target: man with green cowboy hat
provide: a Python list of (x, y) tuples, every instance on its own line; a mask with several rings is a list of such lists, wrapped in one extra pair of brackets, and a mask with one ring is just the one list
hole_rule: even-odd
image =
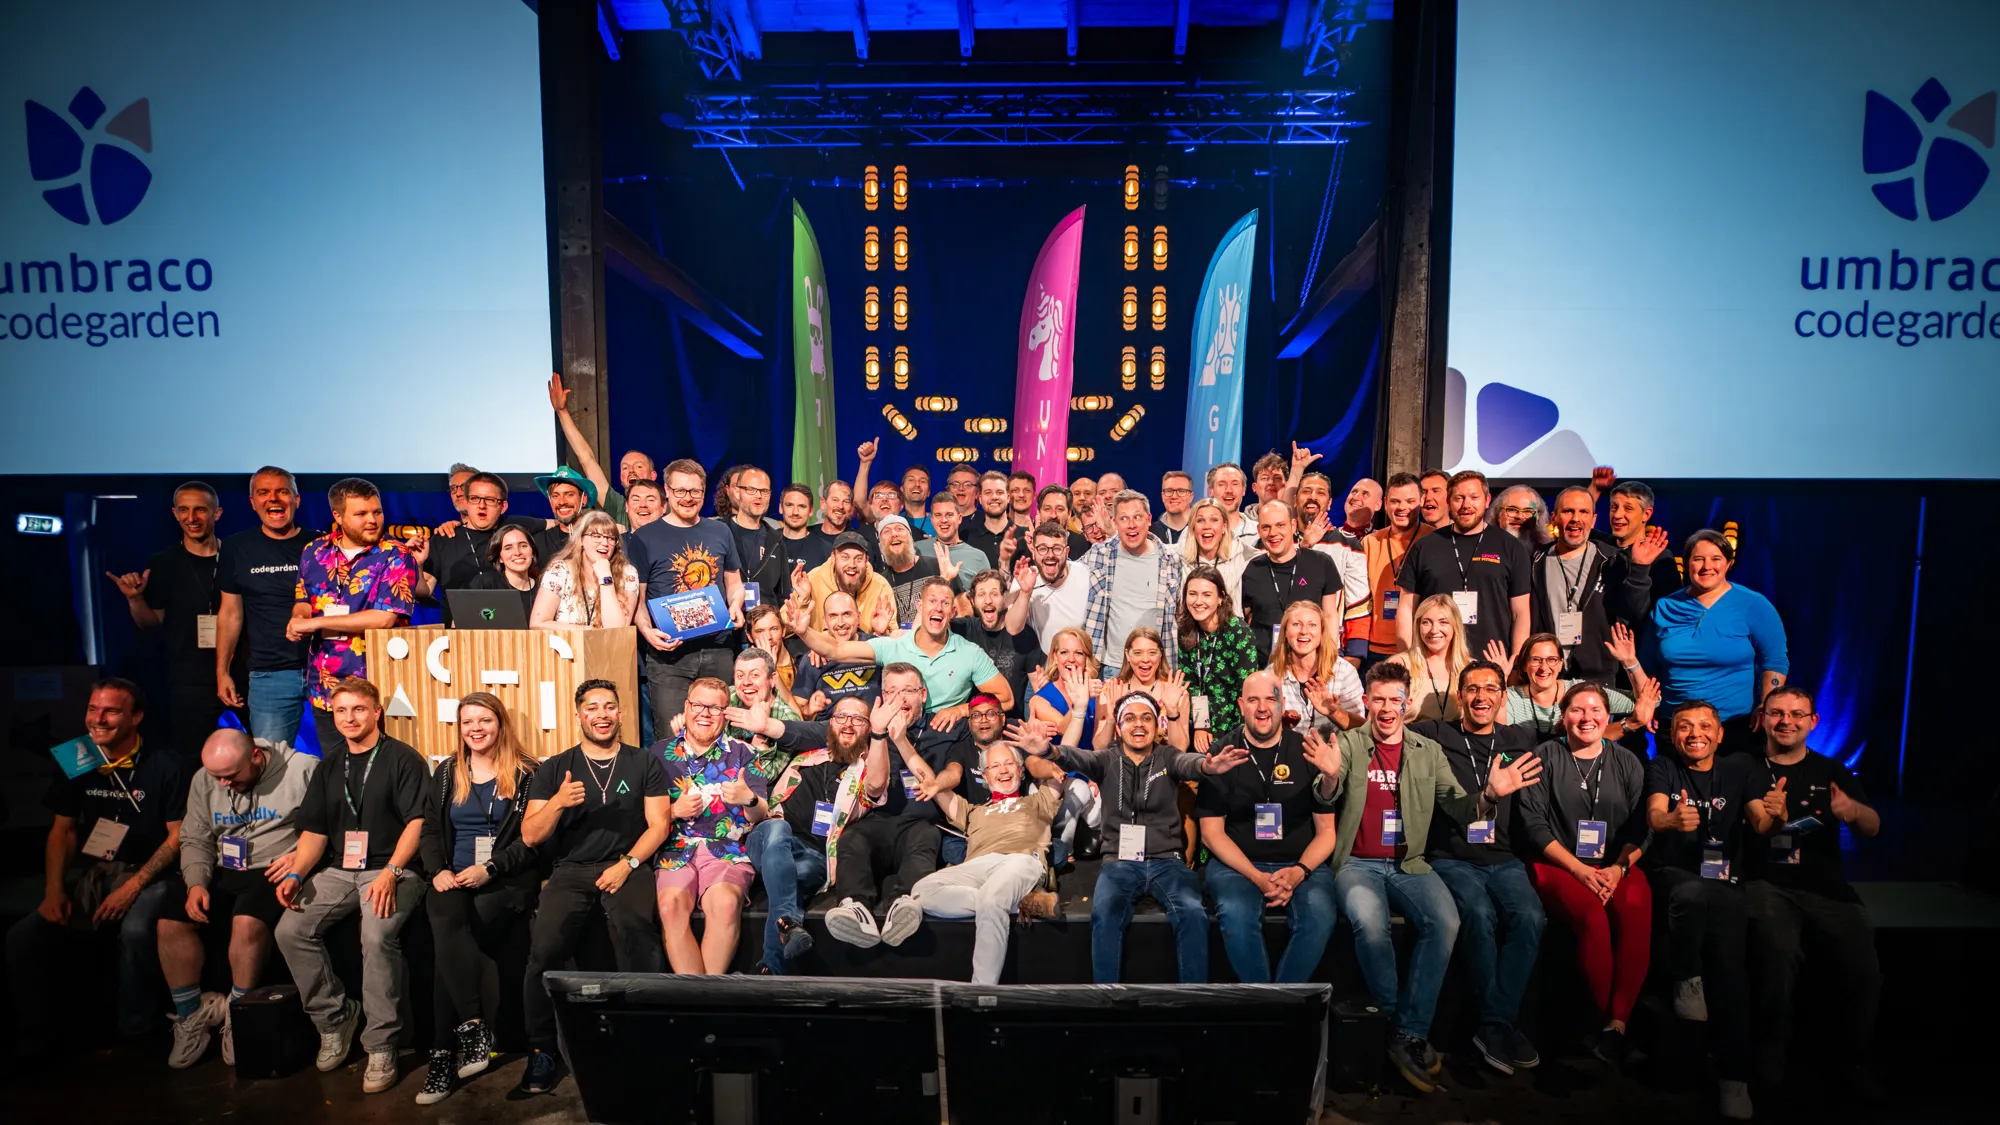
[(544, 560), (550, 559), (568, 543), (571, 531), (584, 513), (598, 506), (599, 495), (596, 485), (583, 474), (565, 464), (549, 474), (535, 476), (535, 483), (547, 499), (556, 522), (534, 536), (538, 556)]

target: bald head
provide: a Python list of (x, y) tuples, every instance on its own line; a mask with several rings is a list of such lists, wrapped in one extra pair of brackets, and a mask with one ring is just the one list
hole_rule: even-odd
[(219, 784), (238, 792), (244, 792), (253, 789), (261, 775), (267, 754), (254, 743), (250, 735), (235, 728), (219, 728), (208, 737), (201, 750), (201, 760), (204, 771)]
[(1266, 669), (1254, 672), (1244, 680), (1238, 701), (1246, 738), (1253, 746), (1266, 747), (1274, 744), (1281, 735), (1282, 707), (1279, 682), (1273, 673)]

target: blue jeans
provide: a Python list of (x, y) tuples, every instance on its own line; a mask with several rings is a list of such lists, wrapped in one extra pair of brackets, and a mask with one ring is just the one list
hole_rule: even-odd
[[(42, 1044), (49, 1031), (49, 1016), (59, 998), (66, 1003), (75, 999), (76, 984), (53, 972), (62, 947), (77, 934), (92, 927), (73, 899), (70, 925), (53, 924), (33, 910), (13, 925), (6, 936), (6, 953), (16, 1021), (17, 1045)], [(161, 878), (142, 889), (118, 924), (118, 1034), (128, 1036), (145, 1034), (157, 1023), (162, 1009), (157, 981), (161, 974), (154, 936), (170, 890), (179, 886), (177, 879)], [(66, 883), (73, 889), (78, 864), (72, 863)]]
[[(1271, 983), (1273, 979), (1264, 937), (1265, 899), (1249, 879), (1213, 857), (1205, 866), (1206, 887), (1214, 901), (1225, 952), (1238, 979), (1244, 983)], [(1296, 888), (1285, 909), (1290, 937), (1277, 969), (1276, 983), (1308, 983), (1322, 958), (1338, 916), (1333, 878), (1323, 865), (1309, 874)], [(1286, 864), (1256, 863), (1255, 868), (1268, 874), (1281, 870)]]
[(946, 832), (940, 833), (941, 839), (939, 861), (939, 867), (959, 865), (965, 862), (969, 842), (963, 837)]
[[(1395, 1012), (1398, 1029), (1406, 1035), (1427, 1039), (1458, 928), (1460, 916), (1444, 883), (1434, 872), (1418, 875), (1402, 872), (1394, 860), (1349, 858), (1334, 877), (1336, 894), (1353, 930), (1358, 961), (1368, 989), (1379, 1005)], [(1409, 975), (1399, 988), (1396, 955), (1390, 931), (1391, 908), (1417, 930), (1417, 940), (1410, 959)]]
[(1537, 962), (1540, 938), (1546, 922), (1545, 912), (1528, 877), (1526, 865), (1517, 859), (1490, 866), (1454, 859), (1432, 860), (1433, 869), (1451, 893), (1469, 943), (1465, 963), (1481, 1005), (1479, 1018), (1483, 1024), (1516, 1025), (1525, 989)]
[(826, 884), (827, 864), (823, 853), (795, 837), (788, 822), (781, 816), (772, 816), (759, 823), (746, 838), (745, 848), (755, 870), (764, 882), (767, 898), (767, 919), (765, 924), (763, 964), (775, 975), (783, 975), (785, 968), (778, 922), (782, 917), (802, 922), (805, 916), (800, 888), (806, 888), (806, 897), (816, 894)]
[(250, 671), (245, 696), (250, 732), (253, 738), (294, 746), (306, 703), (304, 670)]
[(1120, 981), (1124, 939), (1137, 899), (1148, 894), (1164, 907), (1173, 930), (1180, 983), (1206, 983), (1208, 979), (1208, 917), (1194, 872), (1179, 858), (1158, 858), (1141, 861), (1111, 861), (1103, 863), (1094, 891), (1091, 939), (1094, 983), (1109, 984)]

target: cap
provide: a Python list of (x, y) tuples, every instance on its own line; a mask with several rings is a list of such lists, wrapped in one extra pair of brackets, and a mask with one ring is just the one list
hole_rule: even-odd
[(568, 483), (578, 488), (585, 496), (589, 506), (596, 507), (599, 502), (596, 486), (586, 477), (570, 466), (559, 466), (552, 474), (535, 476), (534, 480), (538, 488), (545, 496), (553, 483)]
[(836, 536), (832, 544), (831, 551), (835, 553), (843, 549), (850, 548), (861, 550), (864, 554), (869, 552), (870, 546), (866, 538), (857, 532), (847, 531)]
[(875, 520), (878, 531), (883, 527), (892, 524), (899, 524), (907, 528), (911, 527), (909, 521), (901, 514), (892, 514), (881, 516)]

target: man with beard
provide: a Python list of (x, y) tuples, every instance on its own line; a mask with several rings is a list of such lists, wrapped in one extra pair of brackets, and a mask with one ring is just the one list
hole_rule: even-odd
[(1363, 477), (1354, 482), (1344, 501), (1345, 521), (1341, 528), (1358, 540), (1373, 531), (1375, 518), (1383, 504), (1383, 490), (1381, 485), (1371, 478)]
[(1029, 528), (1015, 522), (1010, 511), (1009, 477), (996, 471), (989, 471), (979, 478), (976, 493), (978, 506), (976, 514), (962, 521), (959, 533), (966, 543), (982, 552), (993, 566), (1004, 572), (1011, 571), (1014, 559), (1029, 554)]
[[(1619, 481), (1611, 486), (1607, 510), (1611, 544), (1616, 550), (1605, 571), (1607, 590), (1613, 595), (1607, 608), (1612, 617), (1638, 631), (1651, 621), (1652, 608), (1662, 598), (1682, 588), (1682, 577), (1670, 549), (1667, 529), (1648, 525), (1655, 511), (1655, 493), (1640, 481)], [(1613, 479), (1608, 469), (1604, 471), (1607, 483)], [(1643, 586), (1644, 596), (1637, 594)]]
[(831, 480), (823, 486), (820, 499), (820, 521), (812, 526), (812, 531), (826, 542), (829, 548), (835, 539), (853, 529), (852, 524), (855, 513), (855, 503), (853, 489), (845, 481)]
[(1098, 501), (1098, 489), (1095, 481), (1088, 477), (1080, 477), (1071, 481), (1068, 490), (1068, 501), (1076, 530), (1083, 532), (1083, 514), (1095, 509)]
[(1440, 470), (1432, 469), (1421, 474), (1418, 479), (1421, 492), (1421, 522), (1432, 530), (1442, 530), (1451, 524), (1451, 512), (1448, 497), (1452, 476)]
[(571, 467), (564, 465), (549, 474), (536, 476), (534, 480), (549, 504), (554, 521), (534, 535), (537, 557), (545, 560), (552, 559), (569, 543), (571, 533), (584, 513), (599, 505), (599, 494), (596, 484)]
[[(856, 697), (871, 705), (879, 695), (878, 670), (872, 658), (859, 661), (833, 661), (799, 647), (806, 655), (795, 659), (796, 673), (793, 688), (806, 718), (824, 720), (830, 707), (843, 698)], [(871, 635), (859, 630), (859, 611), (854, 597), (836, 588), (814, 607), (814, 613), (822, 618), (824, 632), (837, 642), (872, 639)]]
[(1366, 664), (1371, 665), (1402, 651), (1398, 633), (1398, 616), (1403, 610), (1414, 611), (1414, 601), (1407, 607), (1401, 606), (1402, 592), (1398, 584), (1402, 567), (1415, 540), (1431, 530), (1421, 519), (1421, 490), (1417, 476), (1400, 472), (1390, 477), (1383, 498), (1388, 525), (1369, 534), (1363, 542), (1371, 590)]
[(1566, 665), (1564, 678), (1612, 683), (1620, 668), (1606, 647), (1613, 635), (1609, 604), (1639, 605), (1649, 601), (1649, 576), (1644, 568), (1624, 567), (1623, 597), (1615, 597), (1607, 582), (1609, 565), (1618, 555), (1592, 538), (1596, 514), (1587, 488), (1572, 485), (1557, 495), (1555, 515), (1558, 536), (1554, 543), (1538, 552), (1532, 560), (1532, 633), (1553, 633), (1563, 649)]
[(1069, 552), (1068, 533), (1056, 520), (1049, 520), (1036, 527), (1032, 542), (1033, 570), (1026, 570), (1016, 563), (1015, 581), (1030, 597), (1030, 622), (1046, 654), (1051, 637), (1062, 629), (1083, 627), (1090, 578), (1082, 567), (1072, 566)]
[(846, 696), (834, 703), (825, 727), (825, 746), (797, 753), (771, 789), (771, 800), (780, 815), (767, 818), (750, 832), (745, 846), (755, 870), (764, 883), (768, 902), (761, 967), (766, 974), (783, 975), (814, 943), (804, 924), (807, 903), (825, 887), (835, 866), (841, 837), (855, 820), (883, 800), (889, 775), (887, 740), (870, 740), (870, 703), (859, 696)]
[(878, 516), (876, 523), (881, 564), (876, 571), (889, 583), (894, 598), (896, 621), (904, 626), (915, 619), (917, 590), (927, 579), (940, 577), (948, 566), (953, 578), (959, 572), (949, 561), (921, 555), (917, 552), (910, 523), (899, 513)]
[(1329, 623), (1342, 620), (1344, 592), (1343, 578), (1333, 560), (1318, 551), (1301, 551), (1297, 542), (1298, 524), (1290, 505), (1277, 501), (1261, 505), (1258, 512), (1260, 534), (1264, 553), (1252, 558), (1244, 569), (1242, 584), (1245, 623), (1251, 627), (1260, 657), (1268, 661), (1286, 608), (1296, 601), (1307, 600), (1321, 606)]
[(1738, 870), (1748, 832), (1743, 829), (1747, 807), (1759, 798), (1753, 782), (1754, 757), (1744, 754), (1716, 757), (1723, 729), (1713, 706), (1694, 701), (1679, 708), (1671, 718), (1672, 754), (1661, 754), (1646, 765), (1646, 817), (1653, 836), (1642, 857), (1657, 908), (1664, 910), (1667, 934), (1666, 956), (1677, 1018), (1707, 1023), (1716, 1062), (1721, 1117), (1748, 1120), (1752, 1114), (1748, 1085), (1752, 1070), (1749, 1034), (1750, 1016), (1747, 971), (1747, 901)]
[[(1337, 845), (1337, 826), (1331, 809), (1321, 806), (1312, 793), (1315, 776), (1306, 755), (1306, 737), (1319, 738), (1308, 728), (1305, 735), (1284, 727), (1279, 685), (1272, 673), (1261, 669), (1244, 680), (1239, 699), (1242, 727), (1221, 733), (1216, 744), (1226, 751), (1237, 747), (1247, 752), (1250, 767), (1202, 779), (1193, 811), (1209, 856), (1204, 880), (1215, 905), (1225, 951), (1239, 980), (1245, 983), (1305, 983), (1321, 961), (1338, 916), (1332, 877), (1325, 865)], [(1290, 938), (1274, 977), (1264, 939), (1265, 908), (1285, 908)]]
[(1160, 490), (1162, 511), (1152, 526), (1152, 534), (1168, 545), (1177, 545), (1187, 532), (1194, 495), (1191, 476), (1183, 470), (1170, 470), (1162, 476)]
[(1341, 630), (1340, 648), (1353, 664), (1359, 665), (1365, 650), (1365, 627), (1369, 589), (1366, 557), (1360, 541), (1345, 529), (1332, 524), (1330, 478), (1319, 472), (1311, 472), (1304, 475), (1295, 491), (1301, 543), (1331, 559), (1340, 575), (1342, 586), (1343, 620), (1329, 622)]
[(1030, 590), (1034, 565), (1023, 557), (1015, 566), (1023, 581), (1009, 591), (1007, 576), (995, 568), (982, 571), (973, 579), (971, 589), (972, 613), (955, 619), (951, 629), (984, 650), (1008, 684), (1016, 705), (1023, 704), (1028, 696), (1027, 686), (1030, 667), (1041, 650), (1039, 638), (1029, 623)]
[[(214, 728), (224, 706), (218, 692), (218, 573), (219, 542), (214, 530), (222, 511), (216, 491), (206, 483), (191, 480), (175, 489), (170, 509), (182, 535), (175, 544), (151, 555), (144, 571), (119, 575), (107, 572), (125, 598), (132, 621), (139, 630), (164, 630), (170, 700), (170, 727), (176, 747), (193, 755)], [(243, 667), (228, 670), (242, 675)]]
[(804, 588), (812, 604), (812, 624), (823, 629), (826, 619), (828, 596), (837, 591), (845, 594), (856, 603), (861, 627), (871, 632), (887, 632), (896, 627), (895, 597), (887, 579), (870, 566), (869, 544), (858, 532), (846, 532), (835, 540), (829, 560), (806, 574), (803, 584), (795, 563), (791, 585), (794, 597)]
[[(1524, 994), (1535, 967), (1546, 916), (1523, 861), (1514, 853), (1509, 835), (1514, 822), (1513, 795), (1502, 797), (1492, 817), (1463, 823), (1444, 810), (1432, 821), (1427, 851), (1433, 869), (1449, 891), (1460, 918), (1458, 942), (1481, 1011), (1472, 1044), (1487, 1064), (1505, 1075), (1539, 1066), (1540, 1054), (1517, 1026)], [(1427, 720), (1409, 725), (1409, 729), (1438, 743), (1460, 788), (1469, 793), (1482, 790), (1492, 769), (1531, 754), (1537, 739), (1531, 727), (1500, 723), (1506, 690), (1500, 666), (1477, 658), (1462, 670), (1457, 687), (1460, 721)]]
[(1060, 524), (1066, 537), (1067, 557), (1073, 560), (1078, 559), (1093, 546), (1089, 539), (1072, 529), (1071, 492), (1062, 486), (1053, 484), (1043, 488), (1037, 496), (1037, 528), (1050, 522)]
[(333, 485), (327, 494), (334, 530), (308, 543), (303, 549), (286, 639), (306, 642), (307, 688), (321, 747), (341, 746), (343, 736), (332, 718), (332, 689), (347, 677), (364, 677), (368, 668), (363, 638), (368, 629), (402, 628), (414, 611), (417, 570), (404, 546), (383, 540), (383, 514), (379, 490), (361, 478), (344, 478)]
[(1537, 490), (1527, 485), (1515, 484), (1505, 488), (1495, 497), (1489, 510), (1489, 522), (1496, 528), (1520, 539), (1533, 549), (1545, 546), (1550, 542), (1548, 527), (1550, 521), (1545, 502)]
[(464, 517), (448, 537), (442, 534), (411, 538), (405, 545), (418, 571), (416, 593), (420, 601), (441, 606), (443, 623), (450, 626), (452, 619), (445, 590), (470, 588), (477, 577), (493, 568), (489, 560), (492, 540), (505, 529), (508, 490), (504, 479), (481, 471), (467, 480), (464, 489)]
[[(1473, 656), (1485, 656), (1493, 642), (1510, 660), (1518, 656), (1530, 630), (1532, 584), (1529, 548), (1519, 539), (1491, 527), (1485, 520), (1488, 496), (1484, 475), (1468, 469), (1452, 477), (1450, 486), (1451, 526), (1415, 542), (1398, 581), (1404, 599), (1412, 609), (1426, 597), (1449, 593), (1460, 613), (1466, 650)], [(1398, 614), (1398, 636), (1405, 650), (1415, 639), (1414, 612)]]
[(954, 599), (948, 580), (934, 576), (919, 585), (914, 627), (898, 636), (838, 642), (812, 627), (802, 604), (796, 599), (786, 607), (786, 622), (809, 649), (823, 658), (839, 661), (872, 660), (883, 667), (905, 663), (921, 672), (929, 705), (937, 710), (932, 719), (943, 729), (963, 718), (974, 691), (992, 694), (1002, 701), (1003, 709), (1015, 705), (1011, 689), (982, 648), (952, 631)]
[(961, 521), (964, 514), (955, 496), (948, 492), (936, 494), (931, 501), (930, 516), (934, 531), (933, 538), (915, 544), (919, 555), (929, 557), (940, 565), (940, 574), (946, 560), (955, 569), (954, 588), (962, 596), (970, 593), (974, 577), (992, 566), (989, 557), (982, 551), (960, 539)]
[[(318, 535), (295, 522), (300, 501), (294, 476), (284, 469), (266, 465), (250, 478), (250, 500), (259, 525), (222, 540), (215, 576), (220, 597), (214, 666), (218, 697), (226, 707), (247, 707), (249, 733), (255, 738), (289, 745), (295, 742), (306, 699), (304, 643), (286, 639), (285, 625), (290, 616), (302, 547)], [(233, 671), (240, 650), (247, 651), (247, 677), (238, 682)]]

